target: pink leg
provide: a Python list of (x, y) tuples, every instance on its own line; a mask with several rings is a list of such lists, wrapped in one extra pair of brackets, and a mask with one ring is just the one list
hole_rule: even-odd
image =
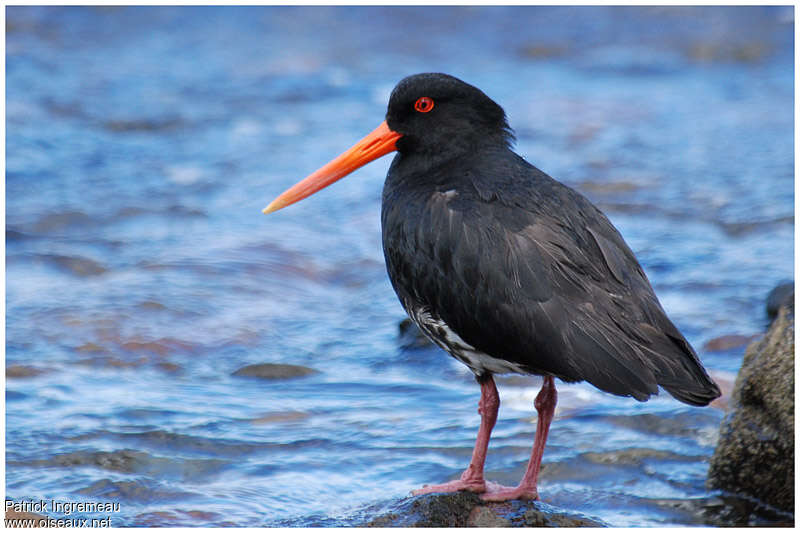
[(557, 401), (557, 394), (553, 377), (545, 375), (542, 388), (536, 398), (534, 404), (538, 412), (537, 429), (531, 457), (524, 475), (519, 485), (514, 488), (505, 487), (492, 483), (487, 483), (487, 492), (482, 495), (482, 499), (489, 501), (505, 501), (519, 499), (538, 500), (537, 481), (546, 440)]
[(420, 489), (413, 491), (413, 495), (442, 492), (453, 492), (464, 490), (479, 493), (486, 491), (486, 483), (483, 476), (483, 471), (489, 443), (491, 432), (496, 422), (500, 402), (498, 393), (492, 375), (480, 379), (481, 393), (478, 411), (481, 416), (481, 423), (474, 447), (471, 461), (469, 466), (462, 474), (460, 479), (437, 485), (427, 485)]

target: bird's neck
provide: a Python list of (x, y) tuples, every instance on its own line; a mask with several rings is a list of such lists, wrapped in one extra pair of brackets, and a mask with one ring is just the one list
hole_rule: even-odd
[(387, 177), (387, 184), (400, 185), (410, 188), (422, 187), (429, 189), (436, 189), (456, 185), (480, 168), (483, 161), (500, 158), (513, 154), (505, 141), (487, 142), (485, 138), (482, 143), (451, 143), (446, 150), (434, 151), (416, 150), (412, 152), (399, 152), (393, 161)]

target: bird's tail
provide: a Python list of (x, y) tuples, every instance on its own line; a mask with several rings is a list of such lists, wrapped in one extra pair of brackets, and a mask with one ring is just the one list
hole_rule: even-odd
[(652, 346), (653, 350), (670, 357), (661, 359), (669, 364), (662, 364), (654, 373), (658, 384), (676, 399), (687, 404), (698, 406), (704, 406), (720, 396), (721, 392), (717, 384), (710, 378), (693, 349), (685, 339), (678, 333), (678, 337), (665, 333), (657, 342), (658, 346)]

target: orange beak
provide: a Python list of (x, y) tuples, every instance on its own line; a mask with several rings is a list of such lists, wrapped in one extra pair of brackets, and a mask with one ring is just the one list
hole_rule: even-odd
[(324, 166), (284, 192), (263, 209), (263, 214), (268, 214), (299, 201), (342, 178), (364, 165), (396, 149), (396, 142), (402, 135), (389, 129), (384, 120), (377, 128), (348, 150)]

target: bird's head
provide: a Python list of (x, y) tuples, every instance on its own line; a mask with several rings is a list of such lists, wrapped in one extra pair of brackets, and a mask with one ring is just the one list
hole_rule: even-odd
[(400, 81), (391, 93), (385, 121), (390, 129), (403, 135), (396, 143), (397, 151), (404, 154), (437, 154), (445, 152), (451, 157), (456, 157), (467, 151), (472, 151), (486, 144), (508, 144), (513, 137), (502, 108), (477, 88), (449, 75), (438, 73), (428, 73), (409, 76)]
[(400, 81), (392, 92), (385, 120), (371, 133), (348, 150), (280, 195), (262, 211), (267, 214), (299, 201), (338, 180), (371, 161), (395, 150), (405, 155), (439, 161), (458, 157), (488, 145), (507, 146), (513, 137), (502, 108), (477, 88), (449, 75), (437, 73), (427, 73), (409, 76)]

